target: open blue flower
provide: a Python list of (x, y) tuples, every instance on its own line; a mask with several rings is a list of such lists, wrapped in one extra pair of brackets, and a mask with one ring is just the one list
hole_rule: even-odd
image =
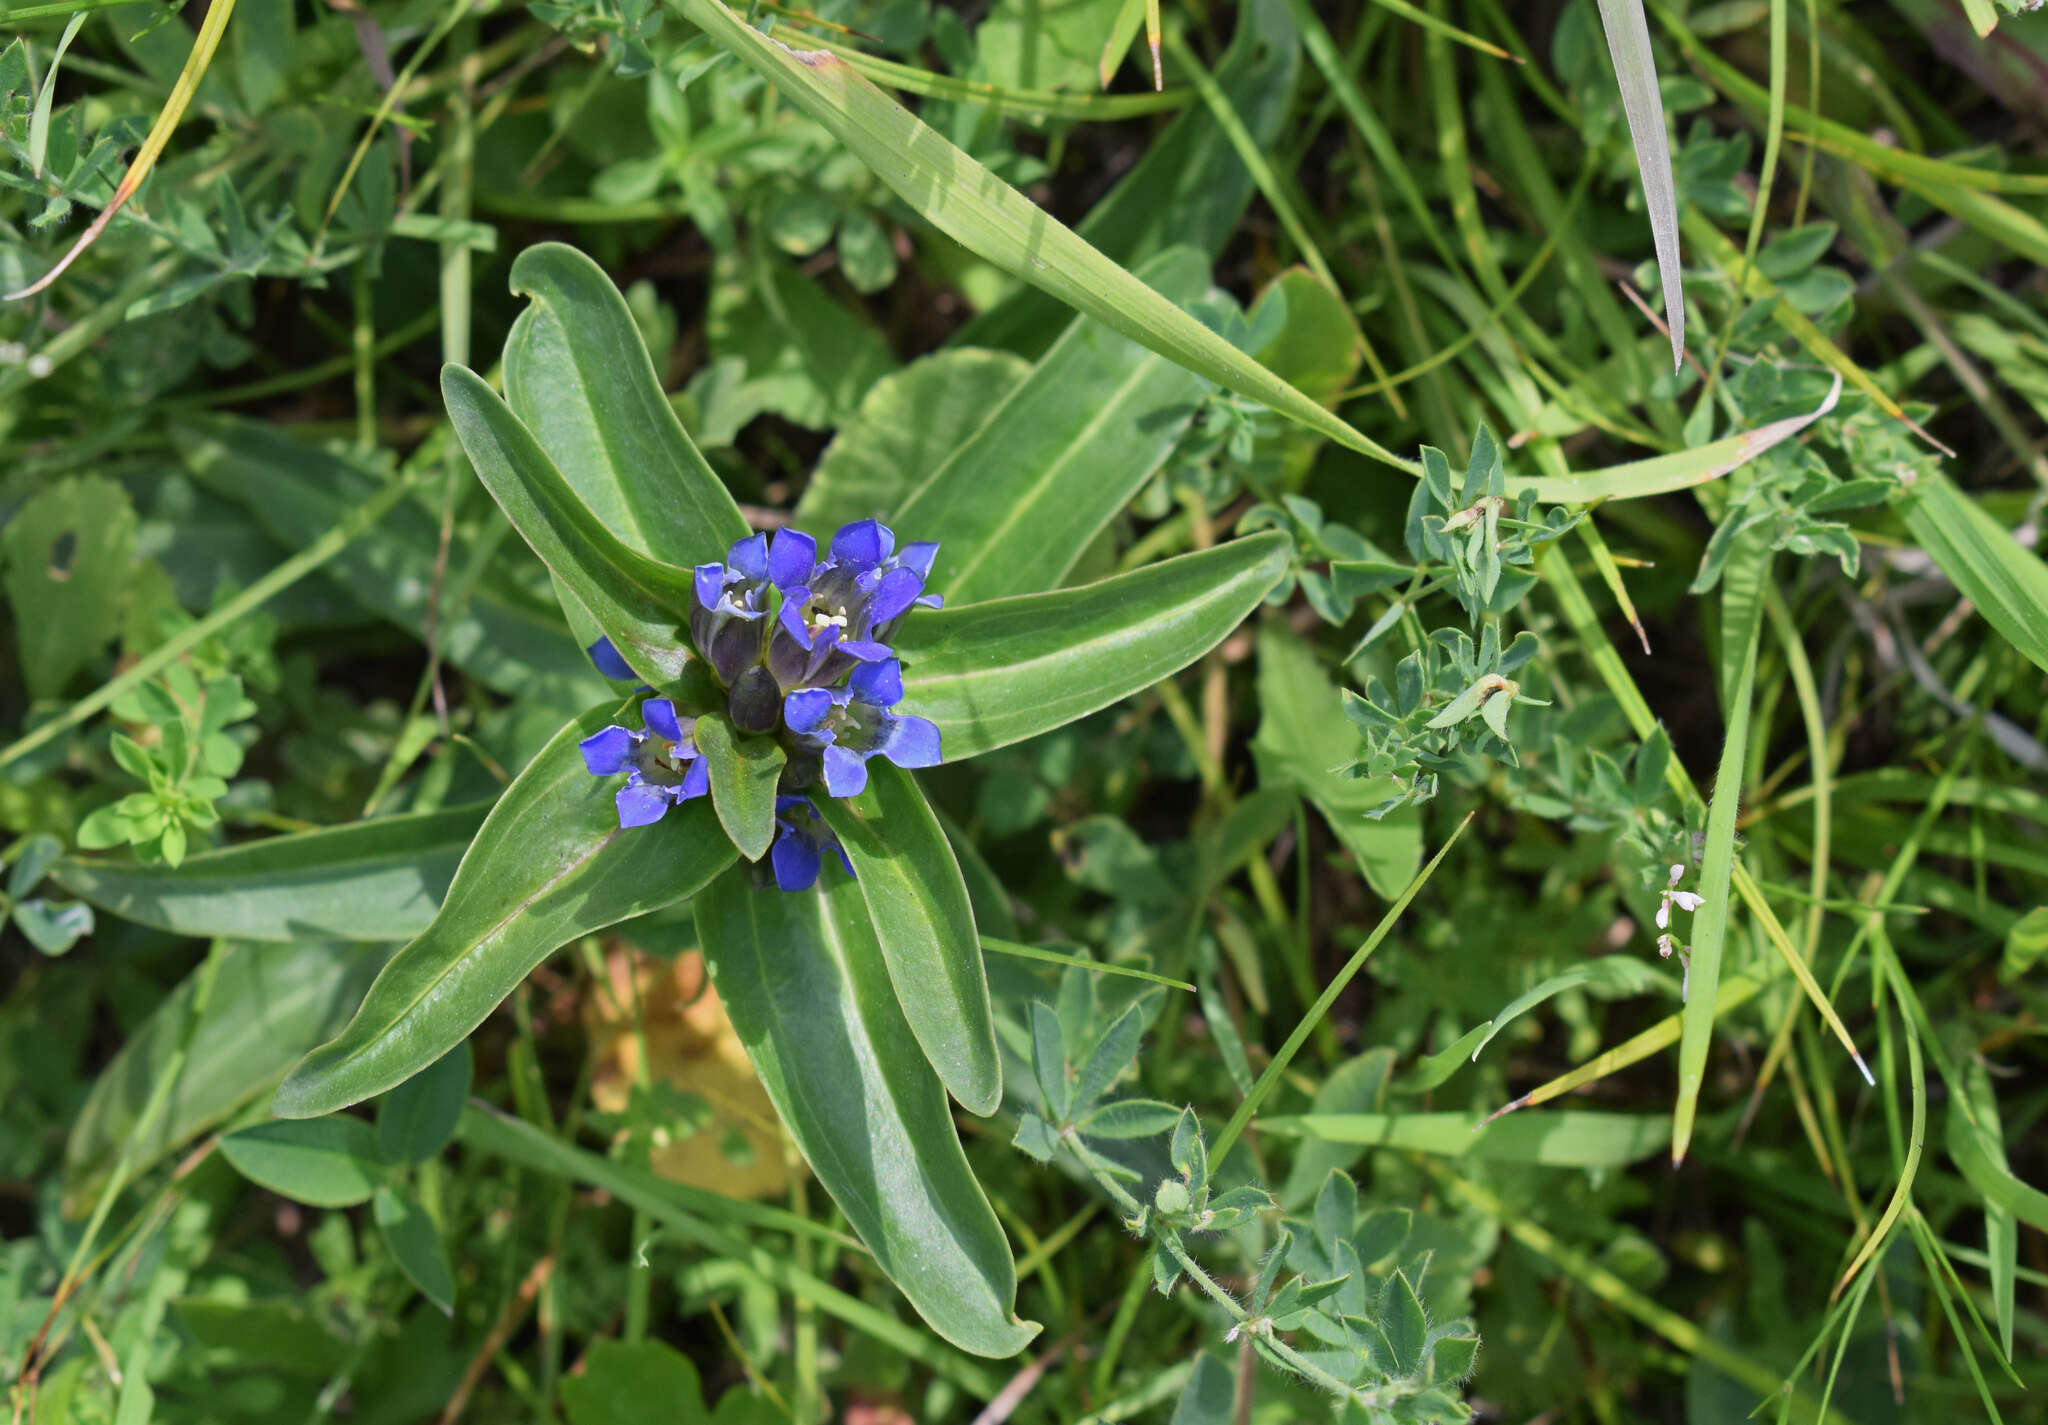
[(783, 720), (802, 748), (818, 753), (827, 794), (837, 797), (859, 796), (867, 784), (866, 759), (878, 754), (905, 770), (936, 765), (941, 759), (939, 728), (927, 718), (890, 712), (903, 696), (900, 665), (894, 657), (857, 666), (843, 689), (800, 689), (786, 695)]
[(771, 865), (778, 886), (785, 891), (804, 891), (816, 883), (825, 851), (835, 854), (850, 876), (855, 874), (842, 846), (808, 798), (799, 796), (780, 796), (776, 803), (777, 838), (770, 852)]
[(814, 539), (790, 528), (778, 532), (770, 558), (769, 576), (783, 597), (778, 627), (769, 643), (769, 665), (784, 690), (824, 687), (836, 681), (856, 663), (875, 663), (892, 656), (886, 640), (893, 622), (915, 605), (939, 608), (941, 597), (923, 592), (938, 546), (928, 542), (909, 545), (899, 554), (894, 552), (894, 533), (874, 519), (844, 525), (834, 537), (828, 558), (818, 561)]
[(695, 719), (679, 720), (671, 700), (657, 697), (641, 704), (646, 731), (636, 731), (614, 724), (581, 741), (579, 747), (590, 774), (604, 778), (625, 771), (629, 777), (616, 796), (620, 828), (638, 827), (658, 821), (670, 807), (706, 794), (709, 788), (708, 765), (699, 755), (693, 736)]
[(690, 617), (691, 635), (699, 653), (707, 659), (722, 682), (729, 685), (760, 658), (763, 629), (759, 622), (767, 612), (770, 563), (767, 536), (756, 534), (733, 543), (725, 561), (702, 564), (694, 569), (696, 602)]

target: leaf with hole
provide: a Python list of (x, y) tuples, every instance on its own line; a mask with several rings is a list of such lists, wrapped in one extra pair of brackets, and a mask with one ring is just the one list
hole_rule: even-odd
[(35, 698), (59, 697), (75, 676), (97, 660), (106, 644), (119, 632), (122, 607), (131, 581), (137, 521), (126, 490), (108, 478), (89, 476), (63, 479), (12, 511), (0, 533), (0, 563), (5, 565), (4, 589), (12, 609), (15, 650), (29, 694)]

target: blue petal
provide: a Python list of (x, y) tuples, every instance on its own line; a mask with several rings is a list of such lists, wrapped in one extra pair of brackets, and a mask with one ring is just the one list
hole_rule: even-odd
[(670, 807), (671, 801), (665, 789), (642, 782), (635, 778), (620, 789), (615, 798), (621, 829), (633, 828), (657, 822)]
[(847, 748), (834, 745), (825, 748), (823, 756), (824, 781), (829, 795), (842, 798), (857, 796), (864, 791), (868, 780), (864, 756)]
[(816, 882), (821, 866), (819, 847), (807, 837), (794, 831), (786, 830), (778, 837), (771, 850), (771, 863), (777, 884), (784, 892), (806, 891)]
[[(850, 656), (864, 663), (870, 664), (891, 658), (894, 652), (887, 644), (872, 640), (848, 640), (838, 642), (837, 647)], [(827, 630), (836, 635), (837, 629)]]
[(799, 808), (803, 808), (810, 819), (815, 819), (817, 814), (805, 796), (778, 795), (776, 799), (776, 817), (786, 819)]
[(892, 657), (879, 661), (865, 663), (852, 672), (847, 687), (854, 701), (882, 708), (892, 708), (902, 699), (903, 691), (899, 662)]
[(933, 609), (939, 609), (944, 606), (943, 596), (933, 593), (922, 595), (914, 601), (916, 605)]
[(709, 762), (700, 758), (689, 763), (685, 770), (682, 783), (674, 792), (674, 800), (678, 803), (706, 795), (709, 790)]
[(815, 568), (816, 542), (811, 536), (792, 528), (786, 527), (777, 531), (768, 554), (768, 578), (778, 588), (787, 590), (807, 585)]
[(818, 733), (833, 705), (832, 693), (823, 689), (806, 689), (788, 693), (784, 704), (784, 721), (790, 730), (800, 734), (813, 735)]
[(913, 570), (899, 567), (891, 570), (881, 578), (872, 597), (868, 614), (875, 624), (885, 624), (902, 615), (913, 603), (923, 588), (923, 579)]
[(907, 769), (937, 766), (942, 760), (939, 730), (934, 722), (922, 717), (906, 715), (885, 717), (876, 750), (899, 767)]
[(596, 776), (610, 776), (626, 769), (631, 760), (634, 748), (639, 740), (639, 735), (623, 727), (614, 725), (605, 728), (580, 742), (579, 747), (589, 772)]
[(749, 537), (735, 542), (728, 551), (727, 563), (730, 568), (742, 574), (751, 581), (758, 582), (768, 577), (768, 540), (765, 534), (757, 533)]
[(843, 525), (833, 538), (831, 550), (833, 558), (860, 568), (871, 568), (887, 557), (893, 545), (893, 534), (876, 520), (870, 519)]
[(914, 571), (923, 579), (928, 580), (939, 546), (937, 542), (919, 541), (906, 545), (896, 559), (897, 563)]
[(642, 703), (643, 720), (648, 731), (671, 743), (678, 743), (684, 741), (673, 702), (666, 698), (651, 698)]
[(781, 626), (806, 652), (811, 650), (813, 641), (812, 634), (803, 619), (801, 609), (811, 596), (807, 587), (785, 589), (779, 619)]
[(849, 877), (857, 879), (857, 875), (846, 853), (841, 845), (834, 841), (827, 847), (836, 857), (845, 870)]
[(637, 681), (637, 676), (619, 653), (616, 647), (608, 637), (601, 637), (586, 650), (594, 665), (601, 675), (607, 678), (620, 681)]
[(705, 610), (715, 610), (719, 604), (723, 588), (725, 566), (720, 563), (706, 563), (695, 566), (694, 577), (695, 594), (699, 603)]

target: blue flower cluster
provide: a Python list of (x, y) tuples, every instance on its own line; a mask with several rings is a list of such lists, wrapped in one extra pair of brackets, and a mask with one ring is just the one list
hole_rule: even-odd
[[(896, 549), (893, 531), (874, 519), (843, 525), (820, 560), (816, 540), (791, 528), (734, 542), (724, 561), (697, 565), (689, 636), (726, 698), (726, 711), (739, 732), (776, 735), (788, 753), (783, 788), (794, 793), (821, 783), (827, 796), (856, 797), (867, 787), (867, 759), (879, 755), (903, 769), (933, 766), (941, 760), (939, 729), (929, 719), (893, 712), (903, 695), (901, 667), (887, 641), (897, 621), (914, 607), (940, 608), (941, 598), (924, 590), (939, 546), (925, 541)], [(617, 797), (621, 827), (647, 825), (673, 805), (708, 792), (709, 774), (693, 739), (695, 718), (680, 716), (669, 698), (651, 698), (641, 705), (645, 731), (609, 726), (580, 744), (593, 775), (629, 774)], [(777, 837), (769, 857), (779, 886), (796, 891), (813, 885), (827, 849), (852, 868), (813, 805), (803, 795), (783, 795), (777, 801)], [(592, 660), (606, 676), (626, 680), (635, 676), (607, 639), (591, 647)]]

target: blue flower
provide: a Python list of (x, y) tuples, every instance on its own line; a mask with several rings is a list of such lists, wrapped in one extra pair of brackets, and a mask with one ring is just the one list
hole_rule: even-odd
[(820, 872), (824, 851), (835, 854), (850, 876), (855, 874), (843, 848), (808, 798), (799, 796), (780, 796), (776, 803), (777, 838), (769, 854), (777, 885), (784, 891), (804, 891), (814, 885)]
[(646, 731), (636, 731), (614, 724), (581, 741), (579, 747), (590, 774), (603, 778), (627, 771), (628, 780), (615, 797), (621, 829), (646, 825), (659, 820), (671, 806), (707, 794), (709, 787), (708, 765), (699, 755), (693, 737), (695, 718), (679, 721), (672, 701), (657, 697), (641, 704)]
[(724, 562), (698, 565), (694, 570), (697, 607), (691, 610), (690, 626), (693, 642), (724, 684), (731, 685), (745, 669), (759, 661), (763, 628), (758, 622), (767, 612), (770, 562), (766, 535), (756, 534), (733, 543)]
[(778, 627), (769, 642), (768, 664), (784, 690), (820, 688), (835, 682), (856, 663), (876, 663), (893, 655), (885, 640), (893, 623), (914, 605), (941, 607), (941, 597), (923, 592), (938, 546), (929, 542), (912, 544), (895, 554), (893, 532), (873, 519), (844, 525), (833, 538), (830, 555), (822, 562), (816, 559), (816, 541), (792, 528), (779, 531), (769, 558), (769, 577), (783, 596)]
[(866, 759), (878, 754), (905, 769), (937, 765), (941, 759), (939, 728), (926, 718), (889, 712), (903, 697), (900, 665), (893, 657), (857, 666), (843, 689), (799, 689), (786, 695), (783, 720), (801, 748), (818, 753), (827, 794), (837, 797), (857, 796), (866, 788)]

